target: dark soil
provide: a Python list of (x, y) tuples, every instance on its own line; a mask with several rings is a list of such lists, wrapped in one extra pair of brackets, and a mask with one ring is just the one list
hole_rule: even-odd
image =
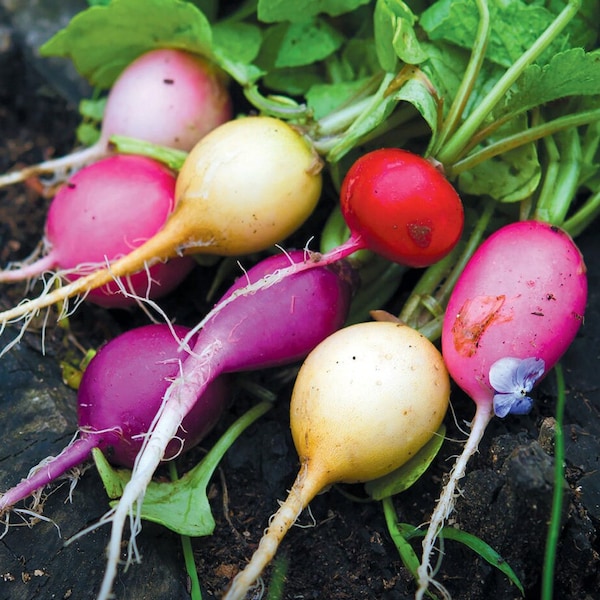
[[(536, 406), (529, 416), (493, 420), (464, 480), (451, 523), (485, 540), (505, 558), (523, 582), (527, 599), (538, 599), (553, 486), (552, 424), (555, 402), (555, 382), (551, 375), (538, 389)], [(143, 313), (104, 310), (84, 305), (70, 321), (70, 331), (55, 326), (51, 317), (47, 326), (43, 354), (41, 329), (32, 328), (22, 341), (0, 359), (0, 490), (13, 485), (44, 457), (57, 453), (71, 438), (76, 428), (75, 393), (61, 381), (60, 360), (81, 355), (78, 347), (96, 347), (128, 327), (147, 322)], [(357, 501), (364, 496), (361, 486), (342, 486), (316, 498), (299, 520), (310, 527), (295, 527), (283, 542), (278, 555), (289, 560), (283, 598), (346, 600), (373, 599), (398, 600), (413, 597), (414, 585), (387, 531), (380, 503)], [(555, 599), (600, 599), (600, 561), (597, 535), (600, 518), (600, 394), (599, 390), (600, 304), (600, 237), (596, 226), (578, 240), (589, 267), (590, 295), (585, 325), (563, 361), (568, 391), (565, 425), (567, 448), (564, 515), (556, 565)], [(221, 590), (250, 557), (269, 518), (295, 478), (297, 462), (288, 427), (287, 405), (293, 369), (286, 380), (279, 371), (256, 375), (257, 380), (279, 393), (276, 407), (243, 435), (225, 458), (209, 489), (216, 526), (214, 535), (192, 541), (204, 598), (219, 597)], [(109, 505), (94, 467), (83, 473), (69, 503), (69, 486), (53, 487), (42, 514), (53, 522), (39, 521), (32, 527), (13, 527), (0, 541), (0, 600), (94, 598), (103, 572), (108, 528), (101, 528), (65, 547), (66, 540), (101, 517)], [(78, 119), (74, 108), (32, 72), (23, 77), (23, 57), (15, 47), (5, 52), (0, 68), (0, 172), (70, 151)], [(138, 541), (143, 563), (120, 573), (114, 590), (118, 599), (154, 600), (190, 598), (179, 537), (158, 525), (145, 524)], [(513, 600), (521, 595), (502, 574), (464, 546), (448, 540), (438, 577), (456, 600)], [(47, 202), (32, 186), (17, 186), (0, 192), (0, 265), (27, 256), (41, 239)], [(449, 413), (447, 421), (449, 439), (431, 469), (412, 488), (394, 500), (401, 521), (417, 525), (426, 522), (446, 474), (464, 436)], [(180, 290), (162, 302), (168, 313), (191, 325), (203, 312), (205, 291), (213, 272), (198, 268)], [(208, 449), (228, 424), (256, 401), (246, 393), (241, 392), (221, 425), (202, 445)], [(472, 417), (474, 406), (457, 391), (453, 396), (453, 409), (461, 426)], [(23, 286), (7, 286), (0, 290), (0, 306), (11, 306), (23, 296)], [(179, 465), (181, 471), (202, 457), (203, 449), (197, 449)], [(10, 327), (2, 335), (2, 346), (10, 341), (18, 330)]]

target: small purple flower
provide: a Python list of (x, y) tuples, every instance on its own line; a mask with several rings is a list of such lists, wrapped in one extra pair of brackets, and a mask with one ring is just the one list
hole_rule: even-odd
[(533, 401), (527, 394), (546, 370), (544, 359), (533, 357), (522, 359), (511, 357), (506, 357), (498, 360), (491, 366), (489, 373), (489, 381), (496, 393), (493, 400), (495, 414), (499, 417), (505, 417), (508, 413), (519, 415), (526, 414), (532, 409)]

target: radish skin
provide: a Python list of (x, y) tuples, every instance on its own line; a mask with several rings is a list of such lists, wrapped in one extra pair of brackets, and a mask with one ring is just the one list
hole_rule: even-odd
[[(468, 461), (475, 452), (493, 415), (524, 414), (531, 409), (531, 399), (526, 395), (537, 381), (546, 375), (569, 347), (582, 323), (587, 299), (586, 270), (582, 255), (568, 234), (556, 226), (536, 221), (524, 221), (510, 224), (493, 233), (474, 254), (456, 283), (447, 306), (442, 335), (442, 352), (451, 377), (475, 401), (476, 409), (468, 440), (453, 468), (432, 515), (423, 543), (422, 559), (418, 570), (419, 584), (416, 599), (422, 599), (430, 584), (447, 597), (447, 591), (432, 578), (431, 557), (438, 534), (453, 509), (459, 480), (464, 476)], [(494, 389), (493, 382), (504, 389)]]
[(353, 272), (343, 263), (336, 269), (320, 268), (288, 278), (251, 294), (235, 294), (245, 289), (245, 285), (268, 276), (292, 261), (302, 260), (303, 251), (296, 251), (270, 257), (258, 264), (230, 288), (221, 301), (223, 307), (204, 323), (187, 359), (183, 361), (179, 378), (166, 391), (163, 403), (144, 446), (136, 459), (131, 477), (118, 504), (103, 520), (112, 522), (107, 565), (98, 600), (104, 600), (109, 597), (119, 561), (124, 525), (131, 510), (142, 497), (167, 447), (184, 418), (194, 406), (212, 380), (221, 374), (280, 365), (303, 359), (320, 341), (342, 326), (347, 316), (354, 284)]
[[(164, 393), (179, 370), (181, 339), (191, 331), (187, 327), (161, 325), (146, 325), (129, 331), (111, 340), (98, 351), (84, 372), (78, 391), (77, 401), (79, 436), (57, 456), (43, 461), (39, 468), (12, 488), (0, 496), (0, 515), (41, 488), (88, 459), (93, 448), (101, 449), (112, 464), (131, 468), (154, 417), (161, 405)], [(225, 378), (217, 378), (207, 388), (201, 398), (183, 421), (176, 438), (166, 449), (165, 461), (196, 445), (212, 429), (228, 403), (228, 386)]]
[(101, 134), (98, 142), (87, 148), (0, 177), (0, 187), (17, 183), (41, 174), (54, 173), (57, 180), (64, 179), (62, 174), (92, 163), (111, 153), (110, 138), (117, 135), (139, 139), (158, 145), (188, 151), (208, 132), (232, 118), (232, 104), (223, 74), (201, 57), (176, 49), (156, 49), (143, 54), (127, 66), (115, 82), (108, 95), (103, 117)]
[(202, 139), (189, 154), (177, 178), (175, 194), (176, 206), (162, 229), (144, 243), (110, 265), (32, 300), (25, 301), (18, 306), (0, 313), (0, 323), (4, 324), (36, 314), (40, 310), (73, 297), (86, 294), (119, 278), (125, 278), (161, 262), (186, 254), (199, 253), (233, 256), (262, 251), (282, 241), (301, 225), (314, 209), (320, 196), (322, 182), (320, 161), (300, 134), (283, 121), (268, 117), (245, 117), (221, 125)]
[(331, 335), (311, 352), (300, 369), (292, 394), (290, 409), (291, 432), (300, 460), (299, 472), (286, 500), (273, 517), (250, 562), (233, 580), (223, 600), (242, 600), (274, 556), (281, 541), (300, 513), (316, 495), (335, 483), (365, 482), (385, 475), (408, 461), (436, 432), (446, 413), (450, 391), (450, 381), (440, 353), (428, 339), (406, 325), (388, 321), (379, 321), (349, 326)]
[[(162, 164), (146, 157), (130, 155), (117, 155), (102, 159), (76, 173), (58, 192), (50, 204), (46, 221), (44, 240), (44, 256), (19, 268), (9, 268), (0, 272), (0, 282), (14, 282), (38, 276), (55, 269), (68, 280), (74, 280), (82, 275), (106, 266), (107, 261), (112, 261), (126, 254), (160, 231), (174, 208), (176, 179), (174, 174)], [(147, 271), (128, 276), (127, 286), (134, 295), (155, 298), (168, 294), (190, 273), (196, 263), (189, 257), (179, 257), (168, 262), (155, 265)], [(119, 292), (119, 288), (113, 282), (89, 291), (86, 298), (103, 307), (123, 307), (132, 305), (135, 301)]]

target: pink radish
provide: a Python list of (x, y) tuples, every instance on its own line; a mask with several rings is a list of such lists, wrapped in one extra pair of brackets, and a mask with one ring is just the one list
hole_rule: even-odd
[[(57, 193), (49, 208), (44, 237), (45, 255), (36, 261), (20, 268), (0, 271), (0, 282), (13, 282), (37, 276), (52, 270), (63, 272), (68, 280), (74, 280), (83, 275), (102, 268), (144, 243), (161, 229), (173, 210), (176, 178), (169, 170), (159, 163), (146, 157), (121, 155), (105, 158), (79, 171)], [(173, 290), (191, 270), (195, 263), (190, 257), (180, 257), (165, 263), (160, 263), (145, 271), (130, 275), (124, 286), (137, 296), (157, 298)], [(104, 307), (121, 307), (133, 304), (134, 300), (122, 294), (113, 281), (89, 292), (87, 298)]]
[[(294, 261), (302, 260), (303, 252), (297, 251), (289, 254), (280, 254), (266, 259), (254, 267), (231, 288), (217, 305), (223, 307), (206, 318), (188, 357), (183, 363), (180, 377), (167, 390), (160, 416), (155, 422), (146, 445), (138, 456), (131, 477), (118, 504), (106, 520), (112, 521), (112, 530), (108, 550), (108, 564), (98, 599), (103, 600), (109, 596), (119, 560), (124, 523), (133, 505), (143, 497), (147, 486), (167, 447), (182, 422), (212, 380), (220, 374), (244, 370), (265, 368), (292, 362), (303, 358), (323, 339), (343, 325), (347, 315), (354, 283), (353, 272), (344, 261), (334, 268), (317, 268), (277, 281), (276, 271)], [(253, 283), (266, 277), (274, 282), (252, 293), (245, 292), (246, 283)]]
[(298, 131), (280, 120), (268, 117), (245, 117), (221, 125), (202, 139), (189, 154), (177, 178), (175, 193), (176, 206), (161, 230), (122, 258), (111, 263), (109, 268), (99, 269), (86, 276), (0, 314), (0, 323), (30, 317), (41, 309), (78, 295), (84, 295), (119, 278), (123, 279), (167, 260), (185, 254), (200, 253), (237, 256), (264, 250), (282, 241), (300, 226), (314, 210), (320, 196), (322, 181), (320, 172), (321, 162)]
[(550, 371), (572, 342), (583, 321), (587, 297), (586, 268), (580, 252), (570, 237), (561, 228), (537, 221), (511, 223), (492, 234), (474, 254), (455, 285), (446, 310), (442, 336), (442, 350), (445, 362), (453, 379), (475, 401), (476, 409), (470, 434), (462, 453), (456, 462), (431, 519), (423, 544), (423, 555), (419, 571), (419, 588), (417, 597), (422, 598), (431, 582), (443, 593), (442, 585), (432, 579), (430, 558), (437, 535), (452, 510), (458, 480), (464, 475), (468, 460), (476, 450), (489, 422), (494, 415), (525, 414), (532, 408), (532, 400), (527, 396), (535, 384)]
[(143, 54), (124, 69), (109, 92), (103, 118), (100, 140), (91, 147), (0, 177), (0, 187), (13, 184), (39, 174), (64, 172), (92, 163), (110, 152), (109, 141), (112, 136), (117, 135), (135, 138), (155, 144), (188, 151), (207, 133), (232, 118), (232, 105), (223, 74), (203, 58), (178, 49), (156, 49)]
[[(78, 392), (78, 414), (79, 436), (56, 457), (44, 461), (40, 467), (10, 490), (0, 496), (0, 515), (39, 489), (55, 480), (67, 471), (89, 459), (92, 448), (102, 449), (112, 463), (131, 468), (161, 404), (165, 391), (178, 375), (181, 361), (186, 356), (180, 352), (181, 339), (189, 333), (189, 329), (179, 326), (149, 325), (125, 332), (101, 348), (91, 361), (84, 373)], [(172, 440), (165, 451), (164, 459), (167, 460), (197, 444), (212, 428), (228, 403), (226, 379), (216, 377), (186, 416), (177, 434), (178, 440)]]

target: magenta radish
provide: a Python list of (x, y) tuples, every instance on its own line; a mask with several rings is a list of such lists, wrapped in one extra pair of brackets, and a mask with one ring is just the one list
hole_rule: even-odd
[(127, 66), (115, 82), (108, 95), (103, 118), (101, 136), (96, 144), (67, 156), (52, 160), (0, 177), (0, 187), (18, 182), (39, 174), (71, 170), (93, 162), (109, 153), (109, 140), (113, 135), (127, 136), (163, 146), (189, 151), (206, 133), (232, 118), (232, 105), (223, 74), (203, 58), (178, 49), (156, 49), (143, 54)]
[(286, 500), (272, 518), (250, 562), (235, 578), (223, 600), (242, 600), (274, 555), (282, 539), (302, 511), (315, 496), (333, 484), (364, 482), (383, 476), (404, 464), (435, 434), (446, 413), (450, 391), (450, 381), (440, 353), (430, 341), (410, 327), (396, 321), (358, 323), (335, 332), (317, 346), (307, 357), (298, 374), (292, 394), (290, 409), (290, 423), (293, 440), (300, 459), (300, 470)]
[(469, 457), (475, 452), (489, 422), (494, 415), (524, 414), (530, 411), (533, 403), (528, 394), (536, 383), (550, 371), (572, 342), (583, 321), (587, 297), (586, 267), (580, 252), (569, 235), (556, 226), (536, 221), (511, 223), (492, 234), (475, 252), (455, 285), (446, 310), (442, 335), (442, 353), (452, 379), (475, 401), (476, 409), (469, 437), (461, 455), (457, 460), (431, 519), (423, 544), (423, 555), (419, 571), (419, 589), (417, 597), (422, 598), (430, 583), (442, 590), (440, 584), (432, 580), (430, 558), (437, 535), (452, 510), (458, 481), (464, 474)]
[[(56, 270), (71, 281), (90, 272), (100, 269), (144, 243), (161, 229), (173, 210), (176, 179), (172, 172), (159, 163), (149, 158), (130, 155), (120, 155), (105, 158), (77, 172), (58, 192), (50, 205), (46, 221), (43, 257), (21, 268), (0, 271), (0, 282), (13, 282), (41, 275), (47, 271)], [(191, 270), (195, 263), (190, 257), (178, 257), (168, 262), (157, 264), (145, 271), (132, 274), (123, 285), (137, 296), (156, 298), (166, 294), (176, 287)], [(89, 291), (87, 299), (105, 307), (121, 307), (133, 304), (134, 300), (122, 294), (114, 281)]]
[(105, 285), (117, 278), (124, 278), (182, 254), (202, 253), (233, 256), (262, 251), (283, 240), (299, 227), (314, 210), (321, 192), (321, 163), (303, 137), (292, 127), (280, 120), (268, 117), (245, 117), (221, 125), (202, 139), (189, 154), (177, 178), (175, 193), (176, 206), (162, 229), (145, 242), (111, 265), (0, 314), (0, 323), (30, 316), (41, 309), (75, 296), (88, 294), (91, 290)]
[[(277, 270), (294, 261), (302, 260), (303, 251), (296, 251), (289, 254), (278, 254), (262, 261), (237, 281), (216, 306), (222, 309), (210, 313), (191, 348), (190, 356), (183, 362), (180, 376), (167, 391), (160, 416), (155, 422), (146, 445), (138, 456), (131, 477), (117, 506), (107, 517), (112, 523), (107, 568), (98, 598), (102, 600), (109, 596), (120, 556), (123, 527), (131, 508), (143, 495), (149, 482), (167, 447), (185, 416), (193, 407), (209, 383), (220, 374), (276, 366), (299, 360), (304, 357), (322, 340), (343, 325), (348, 312), (355, 279), (353, 270), (344, 262), (332, 267), (317, 268), (277, 281)], [(274, 282), (252, 293), (245, 292), (246, 286), (266, 277)]]
[[(45, 461), (41, 467), (10, 490), (0, 496), (0, 514), (89, 458), (93, 448), (100, 448), (113, 464), (131, 468), (155, 417), (161, 406), (165, 392), (173, 380), (177, 378), (184, 353), (180, 352), (181, 340), (190, 330), (182, 326), (149, 325), (128, 331), (104, 345), (93, 358), (84, 373), (77, 395), (79, 436), (56, 457)], [(171, 440), (165, 451), (164, 460), (169, 459), (197, 444), (212, 428), (228, 403), (228, 387), (224, 378), (215, 378), (184, 419), (175, 439)]]

